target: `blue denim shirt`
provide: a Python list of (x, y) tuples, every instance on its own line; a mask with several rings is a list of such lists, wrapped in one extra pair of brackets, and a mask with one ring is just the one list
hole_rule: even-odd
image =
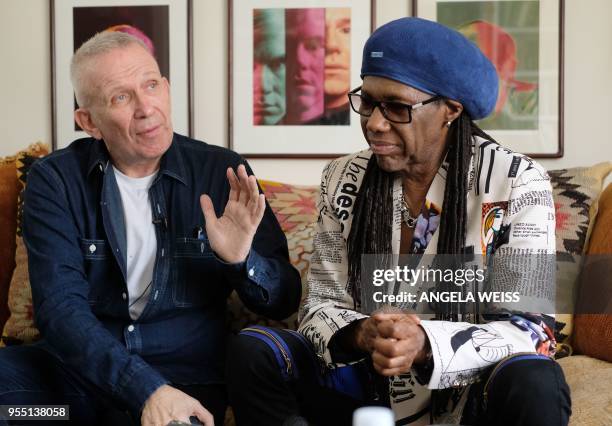
[(226, 298), (235, 289), (248, 309), (275, 319), (285, 318), (297, 309), (301, 294), (300, 275), (289, 263), (286, 239), (268, 205), (246, 261), (240, 264), (225, 264), (213, 253), (206, 238), (204, 218), (198, 199), (202, 193), (210, 194), (218, 217), (222, 214), (229, 195), (226, 169), (245, 162), (237, 153), (175, 134), (171, 146), (162, 158), (159, 172), (149, 191), (158, 243), (150, 299), (140, 317), (134, 321), (129, 317), (126, 278), (126, 234), (121, 200), (108, 153), (103, 142), (88, 138), (77, 140), (65, 149), (57, 151), (35, 163), (29, 174), (25, 193), (23, 234), (27, 248), (36, 324), (44, 337), (41, 345), (65, 362), (71, 370), (135, 410), (140, 410), (151, 393), (164, 383), (198, 384), (223, 382), (226, 326)]

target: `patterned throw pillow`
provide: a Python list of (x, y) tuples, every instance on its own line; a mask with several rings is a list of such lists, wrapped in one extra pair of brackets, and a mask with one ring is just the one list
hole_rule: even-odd
[[(306, 281), (310, 258), (313, 251), (313, 243), (317, 213), (316, 204), (319, 192), (316, 186), (297, 186), (269, 181), (258, 181), (265, 194), (266, 198), (286, 235), (291, 263), (300, 273), (302, 285), (302, 298), (306, 296), (307, 285)], [(270, 320), (251, 312), (244, 306), (235, 292), (230, 297), (228, 306), (230, 325), (231, 330), (235, 332), (249, 325), (256, 324), (274, 327), (296, 329), (298, 324), (297, 313), (282, 321)]]
[(15, 156), (0, 159), (0, 272), (0, 330), (9, 316), (9, 312), (7, 304), (8, 292), (10, 282), (13, 271), (15, 267), (15, 243), (16, 223), (17, 201), (20, 187), (16, 175)]
[(18, 211), (16, 237), (15, 269), (13, 273), (8, 296), (8, 304), (10, 316), (5, 325), (2, 337), (4, 343), (8, 345), (26, 343), (31, 342), (39, 338), (39, 333), (34, 324), (31, 289), (29, 281), (27, 254), (21, 232), (21, 218), (23, 206), (23, 193), (31, 165), (37, 159), (46, 155), (49, 151), (47, 146), (41, 143), (36, 143), (17, 156), (16, 162), (17, 176), (21, 189), (18, 200)]
[(286, 233), (290, 231), (304, 223), (308, 224), (316, 220), (318, 213), (316, 207), (319, 192), (318, 187), (310, 186), (302, 186), (280, 183), (271, 181), (261, 180), (259, 183), (265, 195), (267, 200), (274, 212), (277, 219), (281, 226), (282, 230)]
[(612, 170), (612, 163), (608, 162), (589, 167), (581, 167), (549, 171), (553, 192), (556, 214), (557, 286), (557, 321), (564, 325), (557, 341), (561, 341), (572, 332), (572, 315), (577, 293), (577, 283), (581, 265), (581, 258), (584, 253), (597, 209), (597, 200), (601, 192), (603, 183), (606, 177)]

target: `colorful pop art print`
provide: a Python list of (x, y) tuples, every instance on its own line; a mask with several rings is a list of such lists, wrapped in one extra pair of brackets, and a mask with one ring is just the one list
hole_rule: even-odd
[(504, 217), (508, 210), (508, 201), (502, 201), (493, 203), (482, 203), (481, 233), (481, 244), (482, 253), (485, 253), (485, 257), (490, 255), (495, 252), (498, 246), (508, 242), (508, 234), (510, 225), (504, 225), (503, 222)]
[(484, 1), (462, 0), (412, 0), (413, 15), (436, 21), (459, 31), (476, 44), (495, 66), (499, 79), (499, 90), (498, 99), (493, 112), (486, 118), (478, 121), (478, 125), (504, 146), (533, 157), (562, 157), (563, 150), (563, 0), (490, 0)]
[(191, 97), (190, 93), (191, 65), (191, 55), (189, 49), (191, 0), (171, 1), (167, 0), (51, 0), (51, 22), (53, 89), (53, 148), (57, 149), (67, 146), (75, 139), (88, 136), (74, 122), (73, 113), (77, 106), (70, 77), (70, 59), (79, 46), (98, 32), (109, 31), (124, 32), (139, 38), (157, 60), (162, 75), (169, 79), (172, 89), (172, 101), (173, 123), (175, 131), (187, 135), (191, 134)]
[(347, 95), (350, 90), (360, 84), (359, 72), (362, 48), (372, 29), (373, 0), (282, 1), (278, 0), (232, 0), (229, 7), (230, 24), (229, 91), (230, 106), (229, 117), (230, 147), (243, 155), (250, 157), (289, 157), (318, 158), (333, 157), (363, 149), (364, 145), (358, 116), (351, 111)]

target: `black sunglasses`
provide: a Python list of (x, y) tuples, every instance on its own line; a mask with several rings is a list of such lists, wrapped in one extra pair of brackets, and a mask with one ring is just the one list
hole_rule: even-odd
[(442, 96), (436, 95), (424, 101), (412, 105), (395, 101), (377, 101), (367, 96), (357, 93), (361, 89), (361, 85), (348, 93), (349, 100), (352, 108), (358, 114), (369, 118), (373, 113), (375, 108), (378, 107), (385, 118), (389, 121), (396, 123), (411, 123), (412, 119), (412, 111), (423, 106), (443, 98)]

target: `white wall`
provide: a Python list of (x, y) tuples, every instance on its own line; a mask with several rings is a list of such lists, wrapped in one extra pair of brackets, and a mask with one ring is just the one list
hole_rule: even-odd
[[(612, 146), (610, 108), (612, 96), (612, 25), (612, 0), (566, 0), (565, 29), (565, 157), (540, 161), (549, 169), (593, 164), (600, 161), (612, 160)], [(0, 156), (12, 154), (32, 142), (39, 140), (51, 143), (51, 109), (49, 0), (0, 0), (0, 56), (3, 60), (0, 69)], [(227, 6), (224, 0), (194, 0), (194, 79), (195, 137), (214, 144), (227, 146), (228, 136), (227, 119)], [(317, 184), (325, 160), (250, 160), (258, 177), (302, 184)], [(377, 0), (377, 25), (409, 13), (408, 0)]]
[(32, 142), (41, 141), (51, 144), (51, 119), (50, 32), (49, 1), (45, 0), (26, 1), (14, 0), (0, 0), (0, 58), (2, 58), (0, 68), (0, 156), (11, 155)]

